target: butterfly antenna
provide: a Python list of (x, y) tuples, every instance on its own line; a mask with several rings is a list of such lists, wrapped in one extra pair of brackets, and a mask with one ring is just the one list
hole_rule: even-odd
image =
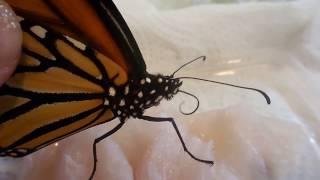
[(175, 74), (183, 68), (188, 65), (198, 60), (201, 60), (205, 61), (206, 60), (206, 56), (201, 56), (199, 57), (194, 59), (184, 64), (171, 74), (171, 77), (174, 77)]
[(184, 94), (188, 95), (196, 99), (197, 103), (196, 107), (193, 111), (189, 112), (184, 112), (182, 109), (182, 105), (184, 104), (184, 100), (179, 106), (179, 110), (182, 114), (186, 115), (190, 115), (197, 111), (199, 107), (199, 105), (200, 103), (198, 98), (194, 95), (185, 91), (181, 90), (177, 91), (180, 92)]
[(259, 93), (264, 96), (264, 99), (265, 97), (267, 103), (270, 104), (271, 104), (271, 102), (270, 98), (264, 91), (257, 89), (248, 87), (240, 86), (232, 84), (222, 82), (214, 81), (206, 79), (199, 78), (195, 77), (179, 77), (175, 79), (191, 79), (203, 81), (210, 82), (223, 85), (239, 88), (244, 89), (255, 91)]

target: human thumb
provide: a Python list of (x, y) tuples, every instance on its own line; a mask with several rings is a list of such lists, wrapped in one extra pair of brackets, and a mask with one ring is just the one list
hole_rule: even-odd
[(22, 36), (21, 30), (16, 16), (10, 7), (2, 0), (0, 0), (0, 86), (8, 79), (13, 72), (18, 62), (20, 55), (21, 52)]

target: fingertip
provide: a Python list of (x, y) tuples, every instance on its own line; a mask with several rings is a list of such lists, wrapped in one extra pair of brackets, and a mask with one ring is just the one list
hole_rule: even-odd
[(0, 86), (8, 79), (13, 72), (17, 64), (21, 53), (22, 35), (19, 23), (15, 14), (11, 8), (2, 0), (0, 0)]

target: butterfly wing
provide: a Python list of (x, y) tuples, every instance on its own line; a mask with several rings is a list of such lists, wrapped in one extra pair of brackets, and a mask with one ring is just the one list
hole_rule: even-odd
[(141, 53), (135, 40), (122, 16), (114, 4), (111, 0), (87, 0), (83, 1), (75, 0), (30, 0), (26, 1), (16, 0), (8, 0), (7, 2), (11, 5), (18, 14), (49, 25), (50, 27), (81, 41), (86, 43), (98, 50), (105, 55), (109, 57), (123, 68), (131, 78), (140, 78), (144, 76), (146, 72), (146, 66)]
[(146, 66), (143, 57), (137, 44), (127, 24), (113, 2), (110, 0), (103, 0), (99, 1), (91, 0), (92, 3), (99, 16), (101, 17), (104, 23), (107, 27), (111, 27), (110, 30), (111, 33), (118, 45), (124, 55), (126, 63), (128, 67), (128, 73), (130, 77), (139, 78), (144, 77), (146, 73)]
[(20, 24), (23, 30), (23, 54), (19, 65), (15, 73), (6, 84), (0, 87), (0, 126), (0, 155), (17, 157), (26, 155), (56, 141), (93, 126), (114, 119), (114, 114), (107, 105), (104, 104), (107, 90), (111, 85), (115, 87), (123, 85), (127, 82), (127, 74), (121, 67), (105, 56), (90, 48), (70, 38), (38, 25), (36, 25), (26, 20), (22, 20)]

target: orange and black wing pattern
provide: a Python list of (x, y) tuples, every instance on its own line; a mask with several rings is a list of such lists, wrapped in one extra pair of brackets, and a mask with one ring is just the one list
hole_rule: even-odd
[(106, 88), (111, 86), (115, 87), (123, 85), (127, 82), (127, 76), (124, 70), (108, 58), (94, 50), (89, 48), (82, 44), (66, 37), (48, 30), (38, 25), (34, 25), (26, 20), (21, 20), (24, 35), (23, 54), (19, 65), (15, 73), (4, 86), (0, 88), (0, 135), (0, 149), (1, 155), (22, 156), (67, 136), (114, 118), (113, 114), (104, 103), (107, 92)]
[[(128, 71), (107, 55), (88, 46), (70, 37), (57, 32), (50, 27), (42, 26), (26, 18), (22, 19), (20, 23), (23, 31), (23, 52), (20, 63), (17, 68), (13, 76), (0, 89), (0, 156), (5, 156), (20, 157), (28, 154), (68, 136), (101, 123), (106, 122), (115, 118), (115, 114), (111, 109), (106, 102), (106, 97), (111, 87), (116, 88), (122, 88), (128, 81)], [(112, 1), (105, 1), (104, 3), (113, 5)], [(111, 28), (111, 31), (117, 31)], [(112, 21), (117, 22), (114, 18)]]
[(131, 78), (140, 78), (144, 76), (146, 72), (146, 66), (141, 53), (137, 44), (127, 24), (112, 0), (22, 0), (6, 0), (13, 8), (18, 15), (31, 19), (35, 22), (40, 22), (53, 29), (76, 39), (94, 48), (106, 56), (110, 58), (124, 69)]

